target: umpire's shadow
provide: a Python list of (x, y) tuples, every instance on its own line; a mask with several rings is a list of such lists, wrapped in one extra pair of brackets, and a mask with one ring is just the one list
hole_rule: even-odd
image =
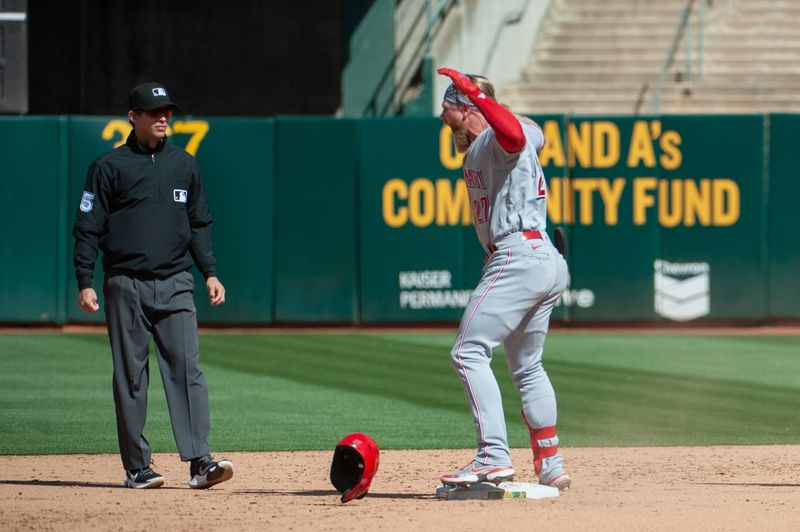
[[(124, 486), (122, 482), (116, 483), (85, 482), (79, 481), (44, 480), (4, 480), (0, 479), (0, 485), (4, 484), (9, 485), (31, 486), (54, 487), (75, 487), (98, 488), (108, 488), (131, 489)], [(162, 486), (156, 489), (184, 489), (174, 486)]]

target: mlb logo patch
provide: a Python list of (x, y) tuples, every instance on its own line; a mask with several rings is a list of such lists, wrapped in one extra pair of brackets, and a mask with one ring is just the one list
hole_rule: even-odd
[(87, 213), (91, 211), (93, 207), (93, 202), (95, 195), (87, 191), (84, 191), (82, 197), (79, 207), (81, 211)]
[(153, 88), (152, 91), (154, 97), (162, 96), (166, 97), (167, 95), (166, 89), (158, 87), (159, 88)]
[(185, 203), (187, 202), (188, 194), (186, 190), (178, 189), (174, 189), (173, 194), (174, 201), (180, 203)]

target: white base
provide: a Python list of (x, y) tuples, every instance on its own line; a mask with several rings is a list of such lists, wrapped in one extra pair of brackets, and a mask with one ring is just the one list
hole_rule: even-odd
[(435, 494), (437, 498), (449, 500), (492, 500), (515, 499), (538, 499), (559, 497), (559, 490), (553, 487), (530, 483), (516, 482), (503, 482), (498, 485), (491, 483), (479, 483), (468, 486), (440, 486), (436, 488)]

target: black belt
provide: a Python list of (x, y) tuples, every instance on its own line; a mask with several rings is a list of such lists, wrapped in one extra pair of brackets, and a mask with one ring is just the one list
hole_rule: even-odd
[[(538, 230), (530, 230), (522, 232), (522, 238), (525, 240), (536, 239), (543, 240), (541, 232)], [(488, 246), (489, 253), (494, 253), (498, 248), (494, 243)]]

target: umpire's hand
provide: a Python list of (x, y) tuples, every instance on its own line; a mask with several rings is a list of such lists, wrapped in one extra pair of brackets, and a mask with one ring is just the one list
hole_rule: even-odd
[(97, 300), (97, 294), (93, 288), (84, 288), (79, 292), (78, 299), (78, 305), (81, 310), (88, 313), (95, 313), (99, 308)]
[(225, 303), (225, 289), (217, 277), (213, 276), (206, 279), (206, 285), (210, 299), (210, 305), (215, 306)]

